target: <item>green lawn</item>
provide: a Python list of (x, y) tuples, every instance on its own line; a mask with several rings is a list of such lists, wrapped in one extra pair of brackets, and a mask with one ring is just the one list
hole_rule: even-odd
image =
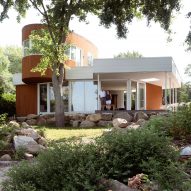
[[(45, 137), (49, 140), (57, 140), (65, 138), (78, 137), (87, 137), (91, 138), (96, 137), (102, 135), (103, 131), (107, 128), (95, 128), (79, 129), (73, 129), (69, 128), (65, 129), (49, 128), (46, 127), (42, 129), (46, 130), (45, 131)], [(36, 128), (39, 129), (39, 127)]]

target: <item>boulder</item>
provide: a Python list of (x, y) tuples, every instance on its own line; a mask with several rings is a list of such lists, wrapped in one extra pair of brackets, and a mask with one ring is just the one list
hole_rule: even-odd
[(26, 160), (30, 160), (33, 159), (34, 156), (33, 155), (29, 153), (25, 153), (24, 156)]
[(141, 127), (139, 124), (133, 123), (129, 125), (128, 128), (129, 129), (136, 129)]
[(37, 120), (35, 119), (29, 119), (25, 122), (29, 125), (32, 126), (37, 124)]
[(75, 128), (79, 127), (80, 123), (80, 121), (78, 120), (74, 120), (76, 121), (71, 121), (73, 129), (74, 128)]
[(126, 128), (128, 125), (129, 124), (127, 120), (125, 119), (120, 118), (116, 118), (112, 121), (114, 128)]
[(20, 128), (20, 124), (15, 121), (10, 121), (8, 124), (8, 126), (15, 128)]
[(136, 123), (136, 125), (143, 126), (145, 125), (146, 121), (145, 119), (139, 119)]
[(102, 113), (101, 116), (101, 120), (106, 121), (112, 121), (112, 113)]
[(17, 151), (21, 148), (27, 149), (26, 150), (27, 152), (31, 154), (36, 154), (40, 152), (42, 149), (43, 151), (43, 146), (38, 144), (32, 137), (22, 136), (14, 136), (13, 140), (15, 149)]
[(40, 137), (36, 131), (37, 130), (30, 128), (26, 128), (28, 129), (21, 129), (19, 134), (22, 135), (28, 136), (34, 138), (32, 139), (37, 140), (39, 137), (40, 139)]
[(26, 122), (22, 122), (21, 127), (24, 128), (30, 128), (30, 127)]
[(183, 148), (180, 152), (180, 156), (191, 156), (191, 146), (187, 146)]
[(54, 116), (53, 118), (48, 118), (47, 120), (47, 124), (50, 125), (55, 125), (56, 124), (56, 120)]
[(18, 117), (16, 118), (18, 122), (23, 122), (28, 118), (24, 117)]
[(108, 121), (100, 120), (97, 124), (97, 126), (102, 127), (108, 127), (109, 125), (109, 127), (113, 126), (113, 125), (112, 121)]
[(95, 127), (97, 125), (95, 123), (91, 121), (85, 120), (86, 121), (82, 121), (80, 125), (80, 127), (85, 128), (91, 127)]
[(33, 119), (37, 119), (38, 117), (38, 115), (34, 114), (31, 114), (27, 115), (27, 120)]
[(91, 114), (86, 117), (86, 121), (97, 122), (101, 120), (101, 114)]
[(133, 189), (120, 182), (116, 180), (111, 179), (109, 180), (105, 180), (100, 182), (105, 186), (108, 187), (108, 191), (138, 191), (137, 189)]
[(134, 114), (134, 121), (138, 121), (140, 119), (148, 120), (149, 118), (147, 114), (141, 111), (137, 112)]
[(41, 116), (43, 117), (43, 118), (47, 120), (47, 119), (54, 118), (56, 116), (53, 114), (46, 114)]
[(8, 154), (6, 154), (0, 157), (0, 161), (11, 161), (12, 160), (10, 155)]
[(37, 142), (39, 143), (37, 144), (39, 144), (46, 147), (47, 145), (47, 141), (44, 137), (40, 137), (42, 138), (39, 138)]
[(124, 119), (128, 122), (131, 122), (133, 119), (133, 117), (129, 114), (126, 112), (118, 112), (114, 115), (113, 119), (119, 118)]
[(42, 126), (42, 125), (46, 125), (46, 119), (44, 117), (40, 116), (37, 118), (37, 125)]

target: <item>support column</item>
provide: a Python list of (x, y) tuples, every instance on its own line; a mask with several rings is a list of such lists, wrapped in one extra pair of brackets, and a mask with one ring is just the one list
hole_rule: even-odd
[(175, 103), (179, 102), (177, 100), (177, 88), (175, 88)]
[(172, 84), (172, 99), (173, 107), (173, 111), (175, 111), (175, 95), (174, 88), (174, 84)]
[(164, 82), (165, 86), (165, 109), (167, 109), (167, 103), (168, 105), (167, 100), (167, 72), (165, 72), (165, 78)]
[(169, 87), (170, 91), (169, 96), (169, 104), (172, 104), (172, 89), (171, 78), (169, 78)]
[(139, 82), (137, 82), (137, 108), (135, 109), (140, 110), (140, 97), (139, 86)]
[(131, 80), (127, 80), (127, 85), (126, 98), (126, 110), (131, 110)]
[(97, 75), (98, 87), (97, 85), (98, 91), (97, 90), (98, 93), (97, 95), (98, 99), (98, 110), (101, 110), (101, 102), (99, 97), (101, 88), (101, 83), (99, 74)]

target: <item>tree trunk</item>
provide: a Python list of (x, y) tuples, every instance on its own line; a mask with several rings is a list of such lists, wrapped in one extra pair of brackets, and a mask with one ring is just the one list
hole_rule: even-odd
[(62, 89), (63, 77), (64, 73), (63, 66), (60, 66), (59, 72), (59, 76), (57, 76), (55, 71), (53, 69), (52, 81), (53, 83), (53, 87), (55, 99), (55, 113), (56, 127), (64, 127), (65, 123), (64, 118), (64, 105), (62, 95)]

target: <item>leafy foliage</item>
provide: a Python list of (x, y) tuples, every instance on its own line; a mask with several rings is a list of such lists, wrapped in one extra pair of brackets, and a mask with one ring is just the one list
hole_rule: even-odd
[(16, 112), (16, 98), (14, 94), (6, 93), (2, 93), (4, 94), (0, 94), (0, 105), (1, 111), (0, 109), (0, 114), (6, 113), (10, 116), (13, 116)]
[(143, 129), (133, 130), (122, 133), (117, 132), (109, 133), (97, 139), (95, 144), (81, 144), (80, 140), (73, 139), (65, 140), (61, 143), (53, 144), (47, 151), (42, 153), (37, 157), (37, 161), (34, 164), (23, 162), (18, 166), (14, 167), (9, 173), (9, 179), (4, 184), (4, 191), (22, 191), (26, 190), (27, 186), (35, 190), (43, 190), (41, 191), (55, 190), (59, 191), (62, 190), (67, 191), (74, 190), (75, 191), (82, 190), (86, 191), (107, 190), (99, 183), (102, 178), (113, 178), (125, 183), (127, 183), (127, 179), (140, 172), (148, 175), (150, 180), (155, 180), (160, 186), (162, 190), (166, 189), (173, 190), (177, 189), (181, 191), (185, 177), (180, 165), (177, 161), (177, 153), (170, 144), (169, 139), (157, 132), (151, 131), (147, 128)]
[(129, 52), (120, 53), (117, 55), (113, 57), (116, 58), (139, 58), (143, 56), (138, 52), (136, 51), (131, 52), (127, 51)]

